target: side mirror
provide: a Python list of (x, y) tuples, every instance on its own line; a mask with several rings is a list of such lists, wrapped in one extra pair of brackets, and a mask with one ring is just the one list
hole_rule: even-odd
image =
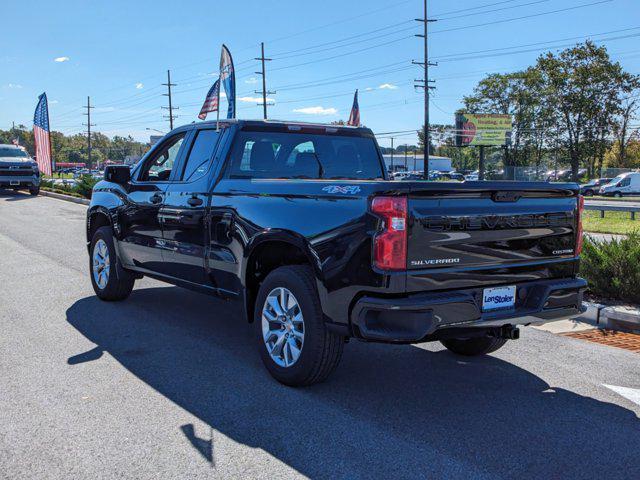
[(129, 183), (131, 179), (131, 171), (129, 165), (110, 165), (105, 168), (104, 175), (104, 180), (111, 182), (121, 185), (125, 185)]

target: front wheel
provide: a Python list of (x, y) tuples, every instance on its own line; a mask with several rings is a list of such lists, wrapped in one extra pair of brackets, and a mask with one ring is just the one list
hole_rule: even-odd
[(326, 379), (336, 368), (342, 355), (344, 338), (331, 332), (326, 328), (313, 274), (309, 267), (296, 265), (280, 267), (269, 274), (261, 285), (258, 294), (254, 313), (256, 333), (262, 360), (269, 373), (278, 381), (289, 386), (304, 386), (318, 383)]
[(484, 337), (462, 338), (456, 338), (441, 340), (441, 343), (449, 350), (459, 355), (468, 356), (475, 356), (487, 354), (494, 352), (500, 348), (506, 343), (507, 339), (486, 336)]
[(114, 245), (112, 232), (110, 227), (100, 227), (94, 234), (91, 242), (90, 255), (90, 269), (92, 286), (97, 296), (102, 300), (111, 301), (124, 300), (129, 296), (133, 288), (135, 280), (134, 276), (120, 265)]
[(589, 197), (594, 196), (594, 191), (592, 190), (586, 190), (583, 194), (584, 196)]
[(622, 197), (622, 193), (620, 192), (616, 192), (612, 195), (616, 198), (620, 198)]
[(40, 187), (30, 187), (29, 190), (30, 195), (35, 196), (37, 196), (38, 195), (40, 191)]

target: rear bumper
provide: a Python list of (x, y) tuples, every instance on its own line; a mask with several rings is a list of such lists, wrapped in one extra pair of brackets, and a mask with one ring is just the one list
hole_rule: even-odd
[(351, 313), (351, 325), (354, 336), (365, 340), (398, 343), (413, 343), (434, 339), (453, 330), (470, 329), (536, 324), (577, 316), (585, 311), (582, 302), (586, 281), (580, 278), (538, 281), (517, 284), (516, 307), (506, 310), (483, 312), (481, 308), (483, 288), (476, 288), (445, 292), (417, 294), (400, 298), (364, 296), (357, 301)]

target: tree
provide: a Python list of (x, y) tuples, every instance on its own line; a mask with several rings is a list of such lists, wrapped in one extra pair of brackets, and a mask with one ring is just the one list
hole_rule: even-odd
[(539, 71), (535, 68), (529, 68), (525, 70), (506, 74), (491, 74), (479, 82), (472, 95), (464, 97), (463, 101), (465, 106), (464, 111), (469, 113), (504, 114), (512, 115), (513, 121), (513, 127), (511, 141), (504, 149), (504, 165), (510, 167), (529, 164), (531, 156), (535, 158), (536, 165), (539, 169), (546, 140), (545, 130), (550, 122), (550, 113), (548, 104), (544, 100), (544, 83)]
[(573, 179), (577, 181), (581, 161), (586, 160), (592, 171), (592, 159), (602, 162), (606, 149), (606, 138), (612, 131), (615, 120), (621, 113), (622, 98), (629, 96), (638, 81), (636, 77), (623, 71), (621, 64), (612, 62), (605, 47), (599, 47), (588, 41), (572, 48), (566, 49), (558, 54), (548, 53), (539, 58), (536, 66), (540, 73), (544, 84), (546, 100), (552, 111), (552, 115), (562, 134), (562, 140), (570, 158)]

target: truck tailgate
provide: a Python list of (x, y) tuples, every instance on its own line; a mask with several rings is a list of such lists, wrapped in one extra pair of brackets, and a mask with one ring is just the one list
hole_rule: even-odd
[(574, 274), (577, 221), (576, 191), (555, 189), (548, 185), (544, 188), (510, 189), (507, 184), (491, 191), (463, 188), (437, 194), (417, 188), (410, 191), (408, 204), (409, 214), (407, 259), (408, 290), (459, 288), (488, 282), (500, 284), (545, 278), (556, 278)]

